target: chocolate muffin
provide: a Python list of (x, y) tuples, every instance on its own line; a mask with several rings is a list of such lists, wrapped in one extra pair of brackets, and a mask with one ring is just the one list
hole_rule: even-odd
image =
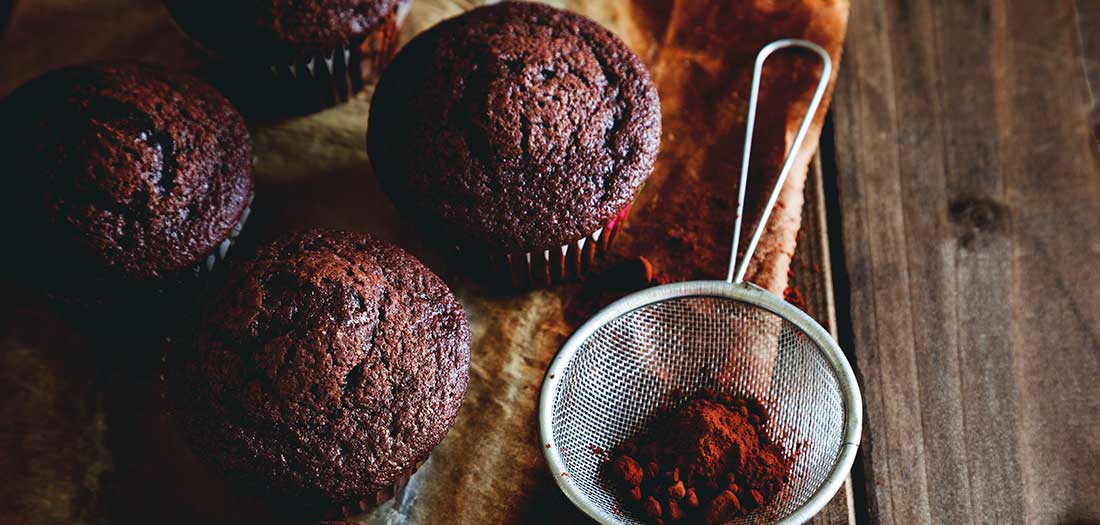
[(195, 78), (136, 63), (101, 63), (66, 68), (41, 76), (18, 89), (1, 107), (10, 170), (6, 227), (17, 241), (12, 252), (20, 267), (63, 296), (99, 302), (136, 293), (141, 296), (185, 284), (222, 257), (246, 216), (253, 192), (252, 147), (248, 131), (240, 115), (216, 90)]
[(380, 80), (371, 105), (368, 139), (369, 156), (381, 186), (405, 214), (467, 250), (543, 256), (543, 251), (563, 249), (607, 226), (627, 208), (651, 171), (658, 151), (661, 125), (658, 95), (642, 62), (614, 34), (585, 17), (540, 4), (506, 2), (473, 10), (439, 24), (416, 37), (401, 50)]
[(345, 101), (367, 84), (372, 83), (396, 50), (400, 24), (406, 13), (409, 0), (269, 0), (225, 2), (218, 0), (164, 0), (179, 26), (214, 56), (228, 61), (227, 67), (242, 74), (235, 78), (249, 97), (264, 97), (282, 106), (285, 112), (315, 110)]
[(225, 282), (204, 304), (193, 343), (169, 356), (167, 374), (178, 423), (197, 453), (279, 509), (302, 519), (326, 519), (364, 509), (393, 495), (449, 431), (462, 401), (468, 381), (470, 331), (463, 310), (444, 283), (413, 257), (396, 247), (362, 234), (330, 230), (314, 230), (288, 236), (260, 247), (254, 257), (231, 264)]

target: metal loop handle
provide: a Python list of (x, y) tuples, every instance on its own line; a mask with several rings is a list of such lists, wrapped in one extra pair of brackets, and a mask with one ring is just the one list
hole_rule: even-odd
[[(770, 43), (761, 49), (756, 58), (748, 111), (745, 140), (736, 213), (735, 226), (729, 267), (726, 280), (732, 283), (742, 283), (758, 243), (788, 175), (792, 168), (799, 149), (805, 137), (831, 77), (832, 61), (827, 51), (815, 43), (799, 39), (781, 39)], [(764, 64), (768, 57), (776, 51), (792, 47), (800, 47), (814, 52), (822, 59), (823, 69), (815, 92), (790, 149), (787, 154), (779, 176), (739, 266), (737, 266), (737, 256), (744, 211), (744, 206), (749, 164), (760, 83)]]

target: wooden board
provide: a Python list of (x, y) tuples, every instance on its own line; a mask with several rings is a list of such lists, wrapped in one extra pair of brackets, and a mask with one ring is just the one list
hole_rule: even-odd
[[(802, 227), (798, 236), (798, 246), (791, 263), (790, 284), (785, 296), (796, 304), (802, 303), (805, 311), (837, 337), (837, 322), (829, 229), (821, 158), (816, 156), (810, 170), (805, 190), (805, 202), (802, 218)], [(810, 522), (816, 525), (835, 525), (855, 523), (855, 510), (853, 506), (853, 486), (850, 476), (833, 500)]]
[(1097, 86), (1100, 14), (1094, 0), (896, 1), (854, 3), (849, 43), (834, 105), (837, 172), (856, 365), (862, 377), (867, 416), (863, 453), (864, 490), (872, 521), (903, 523), (934, 522), (1084, 522), (1100, 519), (1100, 397), (1096, 396), (1100, 365), (1100, 293), (1100, 159), (1095, 138)]

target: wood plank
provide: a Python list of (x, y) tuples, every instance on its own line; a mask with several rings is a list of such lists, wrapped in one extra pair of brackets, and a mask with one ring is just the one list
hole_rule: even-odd
[[(858, 355), (857, 364), (863, 376), (868, 429), (863, 438), (863, 451), (872, 516), (893, 516), (900, 522), (913, 522), (929, 513), (922, 440), (908, 438), (920, 435), (919, 401), (911, 338), (898, 338), (888, 354), (876, 351), (886, 345), (879, 341), (894, 333), (911, 333), (907, 315), (880, 319), (874, 315), (877, 301), (890, 308), (908, 311), (908, 290), (904, 287), (872, 289), (874, 283), (897, 283), (909, 279), (900, 266), (897, 254), (904, 249), (900, 208), (890, 205), (901, 200), (900, 184), (896, 177), (864, 177), (866, 172), (897, 174), (899, 161), (895, 141), (897, 124), (891, 54), (883, 5), (858, 2), (853, 6), (848, 47), (834, 104), (835, 134), (843, 219), (843, 231), (852, 308), (854, 349)], [(905, 504), (894, 505), (889, 493), (876, 487), (877, 481), (888, 475), (890, 484), (907, 487)], [(870, 253), (882, 254), (873, 261), (861, 254), (848, 254), (855, 245)], [(908, 399), (916, 402), (886, 406), (886, 400)], [(894, 423), (887, 428), (881, 421)], [(853, 171), (861, 176), (848, 176)]]
[(1081, 16), (1097, 19), (1096, 8), (1071, 0), (1034, 4), (1022, 0), (914, 1), (854, 4), (849, 45), (835, 103), (837, 158), (845, 256), (851, 285), (851, 314), (856, 361), (862, 375), (868, 416), (864, 452), (867, 498), (873, 520), (902, 523), (979, 521), (1003, 522), (1093, 519), (1100, 515), (1100, 438), (1093, 378), (1100, 372), (1100, 296), (1084, 292), (1097, 290), (1098, 277), (1082, 271), (1100, 251), (1100, 167), (1090, 124), (1088, 82), (1097, 52)]
[(820, 156), (815, 156), (809, 170), (806, 185), (804, 189), (804, 205), (802, 213), (801, 228), (798, 234), (798, 246), (792, 257), (790, 280), (790, 288), (797, 290), (806, 312), (828, 329), (836, 336), (836, 315), (831, 268), (829, 236), (826, 214), (822, 167)]
[[(837, 336), (837, 324), (831, 266), (829, 236), (827, 221), (821, 157), (816, 155), (810, 168), (804, 193), (805, 199), (797, 248), (792, 258), (791, 267), (790, 287), (798, 291), (806, 312)], [(853, 488), (849, 478), (842, 489), (822, 511), (808, 523), (816, 525), (837, 525), (854, 523), (854, 510), (852, 506)]]

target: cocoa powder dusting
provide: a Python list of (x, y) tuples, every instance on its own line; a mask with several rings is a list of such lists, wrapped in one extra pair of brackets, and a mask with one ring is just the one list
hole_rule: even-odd
[(797, 286), (791, 285), (784, 290), (784, 300), (800, 309), (800, 310), (806, 311), (806, 304), (800, 290)]
[(654, 431), (644, 437), (626, 442), (615, 449), (608, 465), (608, 474), (618, 486), (630, 506), (652, 523), (671, 524), (719, 524), (750, 513), (774, 500), (788, 481), (795, 457), (773, 441), (766, 430), (770, 417), (766, 407), (755, 399), (701, 391), (674, 409), (661, 415)]

